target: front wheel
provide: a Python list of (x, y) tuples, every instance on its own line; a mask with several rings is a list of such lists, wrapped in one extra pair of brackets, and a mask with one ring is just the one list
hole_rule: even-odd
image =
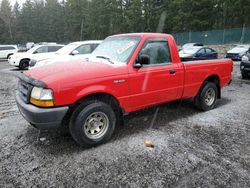
[(29, 64), (29, 61), (27, 60), (21, 60), (20, 65), (19, 63), (19, 68), (20, 70), (24, 70), (28, 68)]
[(83, 104), (78, 107), (72, 115), (70, 123), (70, 132), (75, 141), (82, 146), (87, 147), (97, 146), (106, 142), (110, 139), (114, 131), (116, 123), (116, 116), (113, 110), (110, 106), (105, 103), (98, 101), (99, 102), (93, 101), (91, 102), (86, 103), (88, 104)]
[(197, 95), (194, 100), (196, 107), (201, 110), (205, 111), (213, 109), (216, 103), (218, 94), (218, 89), (216, 85), (214, 83), (210, 82), (205, 82), (202, 86), (198, 94)]

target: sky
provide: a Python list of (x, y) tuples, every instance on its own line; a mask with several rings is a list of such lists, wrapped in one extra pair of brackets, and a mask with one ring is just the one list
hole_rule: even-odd
[[(27, 0), (9, 0), (10, 3), (13, 7), (16, 2), (17, 2), (21, 5), (20, 6)], [(2, 0), (0, 0), (1, 3)]]
[(21, 5), (27, 0), (9, 0), (9, 1), (13, 7), (16, 2), (17, 2)]

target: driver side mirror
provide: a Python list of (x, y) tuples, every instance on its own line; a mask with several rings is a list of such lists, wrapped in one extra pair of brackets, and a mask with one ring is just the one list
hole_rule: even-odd
[(78, 55), (79, 53), (79, 51), (77, 50), (73, 50), (75, 51), (72, 51), (71, 55)]
[(33, 54), (37, 54), (39, 52), (35, 51), (34, 50)]
[(139, 55), (136, 60), (136, 63), (134, 64), (134, 68), (140, 68), (144, 65), (146, 65), (150, 64), (150, 57), (148, 55), (144, 54), (140, 55)]

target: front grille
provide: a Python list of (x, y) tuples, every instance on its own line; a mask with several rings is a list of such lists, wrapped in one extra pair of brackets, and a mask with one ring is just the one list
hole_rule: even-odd
[(19, 79), (18, 86), (19, 95), (25, 103), (29, 103), (30, 94), (33, 86), (32, 85), (28, 83), (23, 80)]

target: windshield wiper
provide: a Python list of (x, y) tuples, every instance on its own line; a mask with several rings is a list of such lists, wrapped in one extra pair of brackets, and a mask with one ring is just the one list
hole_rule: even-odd
[(109, 57), (103, 56), (96, 56), (97, 58), (101, 58), (107, 60), (111, 63), (114, 64), (114, 63)]

